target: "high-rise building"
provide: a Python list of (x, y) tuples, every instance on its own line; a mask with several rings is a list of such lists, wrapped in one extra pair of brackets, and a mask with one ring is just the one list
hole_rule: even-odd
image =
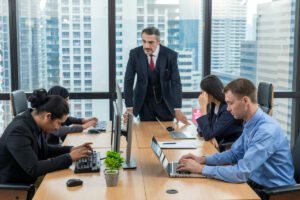
[(245, 40), (246, 34), (246, 4), (238, 0), (213, 0), (212, 5), (213, 11), (212, 9), (211, 42), (211, 70), (212, 74), (223, 74), (223, 77), (232, 76), (238, 77), (240, 74), (240, 62), (241, 46), (241, 42)]
[(256, 76), (257, 66), (257, 52), (256, 41), (251, 41), (247, 40), (249, 41), (242, 41), (241, 46), (241, 50), (240, 73), (240, 77), (243, 77), (248, 79), (254, 83), (255, 85), (256, 83)]
[[(257, 82), (266, 81), (273, 83), (276, 90), (292, 90), (293, 70), (294, 26), (295, 26), (295, 0), (278, 0), (268, 3), (259, 5), (257, 12)], [(274, 110), (273, 116), (280, 124), (289, 137), (291, 132), (291, 99), (275, 99)]]
[[(9, 48), (10, 50), (9, 39), (9, 25), (8, 6), (8, 2), (6, 1), (0, 1), (0, 92), (9, 92), (10, 90), (10, 57), (10, 53)], [(10, 110), (10, 105), (9, 101), (0, 101), (0, 136), (3, 131), (4, 131), (3, 128), (6, 127), (12, 116)]]
[(23, 8), (19, 10), (18, 27), (19, 61), (19, 72), (20, 88), (26, 91), (31, 91), (38, 88), (45, 87), (43, 84), (46, 66), (46, 52), (45, 31), (44, 14), (42, 9), (40, 9), (40, 0), (25, 0), (20, 2), (19, 8)]

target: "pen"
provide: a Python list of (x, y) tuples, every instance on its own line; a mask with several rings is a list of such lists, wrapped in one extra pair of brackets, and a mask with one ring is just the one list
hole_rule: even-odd
[(166, 142), (168, 143), (163, 143), (163, 145), (168, 144), (176, 144), (176, 142)]

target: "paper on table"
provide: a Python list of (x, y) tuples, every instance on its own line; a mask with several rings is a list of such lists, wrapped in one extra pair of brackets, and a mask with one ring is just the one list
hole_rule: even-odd
[(158, 142), (160, 147), (163, 149), (165, 148), (167, 149), (171, 149), (190, 148), (195, 149), (196, 147), (195, 143), (193, 141), (189, 140), (184, 140), (180, 141), (176, 140), (177, 141), (172, 141)]

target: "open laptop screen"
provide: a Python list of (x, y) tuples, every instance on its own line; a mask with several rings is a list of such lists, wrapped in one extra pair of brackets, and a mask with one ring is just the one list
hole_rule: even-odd
[(151, 147), (154, 152), (159, 159), (160, 159), (162, 151), (157, 142), (155, 138), (153, 136), (152, 138)]

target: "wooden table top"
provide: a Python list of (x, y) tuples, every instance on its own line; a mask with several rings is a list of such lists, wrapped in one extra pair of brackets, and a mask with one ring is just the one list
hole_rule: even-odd
[[(105, 167), (102, 160), (101, 165), (101, 172), (95, 173), (88, 173), (74, 174), (74, 164), (68, 169), (56, 171), (57, 172), (48, 173), (45, 177), (37, 191), (33, 199), (36, 200), (63, 200), (67, 199), (74, 200), (85, 200), (114, 199), (126, 199), (141, 200), (146, 199), (144, 189), (143, 178), (142, 174), (141, 167), (133, 170), (120, 170), (118, 185), (115, 187), (106, 187), (106, 184), (103, 169), (104, 171)], [(67, 180), (72, 178), (78, 178), (83, 181), (83, 185), (74, 187), (67, 187), (66, 184)], [(138, 166), (141, 166), (138, 156), (138, 151), (134, 149), (132, 155), (136, 158)], [(100, 151), (101, 157), (104, 157), (107, 149), (97, 149), (97, 151)]]
[[(48, 173), (34, 196), (34, 200), (41, 200), (53, 199), (57, 200), (64, 199), (86, 199), (90, 200), (97, 199), (107, 199), (111, 200), (126, 199), (136, 199), (141, 200), (146, 199), (151, 200), (204, 199), (259, 199), (255, 192), (245, 183), (241, 184), (234, 184), (207, 178), (169, 178), (150, 147), (152, 136), (154, 135), (158, 141), (170, 141), (175, 140), (156, 122), (139, 122), (134, 124), (133, 131), (132, 155), (136, 160), (137, 164), (137, 168), (132, 170), (122, 170), (117, 187), (106, 187), (105, 179), (103, 173), (104, 165), (101, 166), (101, 173), (83, 174), (74, 174), (74, 163), (69, 169)], [(94, 135), (85, 133), (81, 133), (69, 134), (63, 144), (76, 146), (86, 142), (92, 141), (94, 149), (101, 152), (101, 157), (105, 157), (105, 152), (110, 149), (110, 141), (111, 135), (109, 131), (108, 132)], [(178, 161), (181, 156), (188, 153), (193, 153), (199, 156), (213, 154), (217, 151), (210, 142), (205, 142), (202, 138), (198, 137), (195, 141), (197, 149), (165, 149), (164, 152), (169, 161)], [(83, 185), (72, 188), (66, 187), (66, 181), (71, 178), (79, 178), (83, 180)], [(174, 130), (187, 131), (196, 131), (195, 125), (187, 126), (180, 125)], [(126, 139), (122, 136), (121, 143), (121, 147), (124, 153), (121, 155), (125, 158)], [(179, 192), (176, 194), (166, 194), (167, 189), (174, 189)], [(172, 125), (172, 122), (162, 122), (168, 126)]]

